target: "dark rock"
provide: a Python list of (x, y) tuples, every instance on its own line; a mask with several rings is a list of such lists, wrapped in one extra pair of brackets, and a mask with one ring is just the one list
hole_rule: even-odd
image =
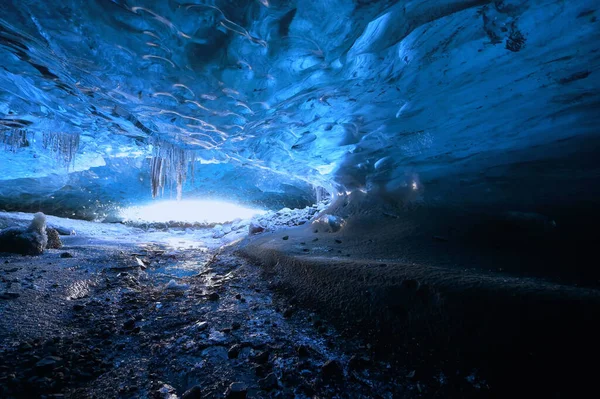
[(84, 309), (85, 307), (85, 305), (81, 304), (76, 304), (73, 306), (73, 310), (76, 311), (80, 311)]
[(135, 321), (134, 319), (130, 319), (126, 321), (123, 326), (123, 329), (127, 330), (131, 330), (134, 329), (135, 325)]
[(296, 350), (299, 356), (302, 357), (306, 357), (310, 355), (310, 351), (308, 347), (305, 345), (299, 345)]
[(32, 349), (33, 348), (30, 344), (26, 342), (22, 342), (19, 346), (19, 351), (22, 352), (26, 352)]
[(341, 240), (337, 239), (334, 241), (339, 244), (343, 243), (342, 242)]
[(60, 257), (63, 258), (73, 258), (73, 255), (71, 253), (67, 252), (62, 252), (64, 253), (61, 253)]
[(189, 389), (182, 394), (181, 399), (201, 399), (202, 395), (201, 387), (198, 385), (195, 386)]
[(55, 229), (48, 227), (46, 229), (46, 233), (48, 237), (47, 248), (50, 249), (58, 249), (62, 248), (63, 245), (58, 231)]
[(6, 299), (4, 300), (14, 299), (18, 298), (20, 295), (19, 293), (9, 292), (4, 292), (0, 294), (0, 299)]
[(264, 378), (259, 380), (258, 382), (259, 386), (262, 390), (269, 391), (274, 389), (277, 388), (279, 383), (277, 378), (274, 373), (270, 373)]
[(234, 359), (238, 357), (241, 350), (242, 350), (242, 346), (239, 344), (235, 344), (229, 349), (228, 354), (228, 358), (230, 359)]
[(239, 293), (235, 295), (235, 298), (239, 300), (242, 299), (241, 293), (240, 295)]
[(262, 365), (259, 365), (255, 367), (254, 366), (253, 370), (256, 376), (261, 378), (265, 376), (266, 375), (268, 370), (267, 369), (266, 367)]
[(287, 235), (281, 238), (284, 240), (288, 240), (289, 238), (289, 236)]
[(254, 235), (252, 234), (257, 234), (262, 232), (266, 229), (264, 227), (260, 225), (253, 222), (249, 226), (249, 234)]
[(47, 372), (52, 370), (56, 368), (62, 364), (63, 359), (59, 357), (53, 356), (48, 356), (37, 362), (35, 366), (37, 371), (42, 372)]
[(338, 379), (343, 377), (343, 370), (341, 365), (338, 361), (334, 360), (329, 360), (323, 364), (321, 369), (321, 373), (324, 379)]
[(294, 311), (294, 308), (292, 307), (288, 307), (283, 313), (283, 317), (285, 318), (289, 318), (293, 315)]
[(241, 328), (241, 324), (238, 322), (233, 322), (232, 324), (232, 328), (233, 330), (237, 330)]
[(247, 385), (241, 382), (233, 382), (227, 389), (224, 394), (226, 399), (244, 399), (247, 397), (247, 393), (248, 389)]
[(208, 300), (215, 301), (219, 300), (220, 298), (219, 294), (218, 294), (214, 292), (212, 293), (211, 293), (207, 296)]
[(269, 358), (270, 355), (268, 351), (263, 351), (254, 356), (251, 356), (250, 359), (252, 361), (255, 363), (260, 364), (264, 364), (268, 362)]
[(365, 368), (369, 365), (370, 361), (370, 359), (366, 357), (362, 356), (353, 355), (350, 359), (348, 363), (348, 368), (352, 370), (360, 370)]

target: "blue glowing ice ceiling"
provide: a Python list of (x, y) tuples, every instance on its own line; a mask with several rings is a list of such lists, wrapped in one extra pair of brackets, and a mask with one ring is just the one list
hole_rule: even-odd
[[(0, 9), (0, 137), (10, 151), (1, 153), (0, 196), (8, 197), (36, 190), (32, 181), (52, 175), (58, 187), (45, 191), (47, 196), (72, 183), (101, 197), (104, 177), (111, 184), (139, 185), (140, 193), (112, 199), (150, 196), (152, 151), (172, 145), (194, 153), (196, 183), (187, 182), (189, 193), (211, 184), (227, 195), (241, 186), (250, 191), (303, 197), (313, 184), (343, 191), (358, 189), (386, 194), (439, 197), (459, 186), (475, 187), (479, 196), (512, 197), (505, 181), (515, 175), (517, 185), (540, 181), (550, 184), (558, 177), (545, 166), (564, 162), (563, 181), (583, 178), (572, 173), (582, 168), (593, 175), (598, 169), (594, 160), (598, 142), (600, 91), (600, 12), (596, 1), (529, 0), (441, 0), (437, 1), (343, 0), (3, 0)], [(233, 168), (238, 179), (226, 179), (207, 164)], [(122, 171), (122, 183), (114, 183), (112, 177)], [(74, 151), (73, 161), (65, 150)]]

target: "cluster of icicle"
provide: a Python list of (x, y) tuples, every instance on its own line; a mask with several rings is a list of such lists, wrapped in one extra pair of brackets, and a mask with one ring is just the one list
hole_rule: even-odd
[(17, 129), (12, 130), (0, 130), (0, 141), (4, 146), (4, 150), (12, 152), (16, 152), (20, 148), (28, 146), (27, 134), (27, 130)]
[(187, 150), (168, 142), (158, 139), (153, 142), (153, 151), (150, 168), (151, 172), (151, 188), (153, 197), (164, 194), (164, 189), (168, 184), (172, 190), (174, 183), (177, 191), (177, 199), (180, 200), (182, 196), (183, 183), (185, 182), (189, 170), (192, 176), (195, 158), (195, 151), (191, 150)]
[(80, 135), (76, 133), (52, 132), (43, 132), (43, 147), (53, 153), (56, 159), (69, 167), (74, 160), (76, 154), (79, 149), (80, 141)]

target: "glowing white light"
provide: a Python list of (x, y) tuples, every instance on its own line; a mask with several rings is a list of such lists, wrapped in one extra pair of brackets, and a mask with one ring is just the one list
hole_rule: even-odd
[(413, 190), (417, 190), (418, 188), (417, 182), (413, 182), (412, 184), (412, 188)]
[(259, 214), (265, 213), (265, 210), (246, 208), (235, 204), (218, 201), (207, 201), (209, 200), (197, 201), (188, 200), (186, 201), (162, 201), (145, 206), (125, 208), (121, 211), (121, 215), (124, 219), (133, 221), (156, 222), (166, 222), (173, 221), (195, 223), (193, 222), (216, 223), (222, 223), (232, 221), (236, 219), (247, 219)]

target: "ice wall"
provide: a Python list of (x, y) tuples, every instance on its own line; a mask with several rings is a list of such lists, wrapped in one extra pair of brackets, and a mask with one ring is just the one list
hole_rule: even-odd
[[(309, 197), (312, 184), (340, 192), (363, 190), (388, 199), (446, 203), (501, 204), (525, 208), (544, 202), (569, 203), (574, 197), (598, 200), (599, 104), (600, 27), (596, 0), (506, 0), (373, 1), (361, 0), (92, 0), (38, 1), (6, 0), (0, 6), (0, 131), (27, 131), (29, 145), (1, 154), (0, 199), (14, 196), (16, 186), (35, 197), (35, 188), (46, 175), (59, 187), (67, 172), (75, 173), (78, 187), (101, 199), (110, 195), (122, 174), (125, 181), (140, 172), (139, 192), (150, 190), (148, 158), (156, 141), (173, 143), (198, 154), (195, 169), (200, 178), (187, 185), (186, 193), (199, 193), (213, 186), (218, 193), (236, 192), (238, 186), (253, 199), (274, 194), (300, 202)], [(41, 147), (43, 133), (60, 132), (81, 137), (80, 148), (69, 171)], [(138, 200), (138, 189), (118, 197), (117, 201)], [(110, 174), (110, 184), (89, 176)], [(260, 188), (268, 183), (279, 188)]]

